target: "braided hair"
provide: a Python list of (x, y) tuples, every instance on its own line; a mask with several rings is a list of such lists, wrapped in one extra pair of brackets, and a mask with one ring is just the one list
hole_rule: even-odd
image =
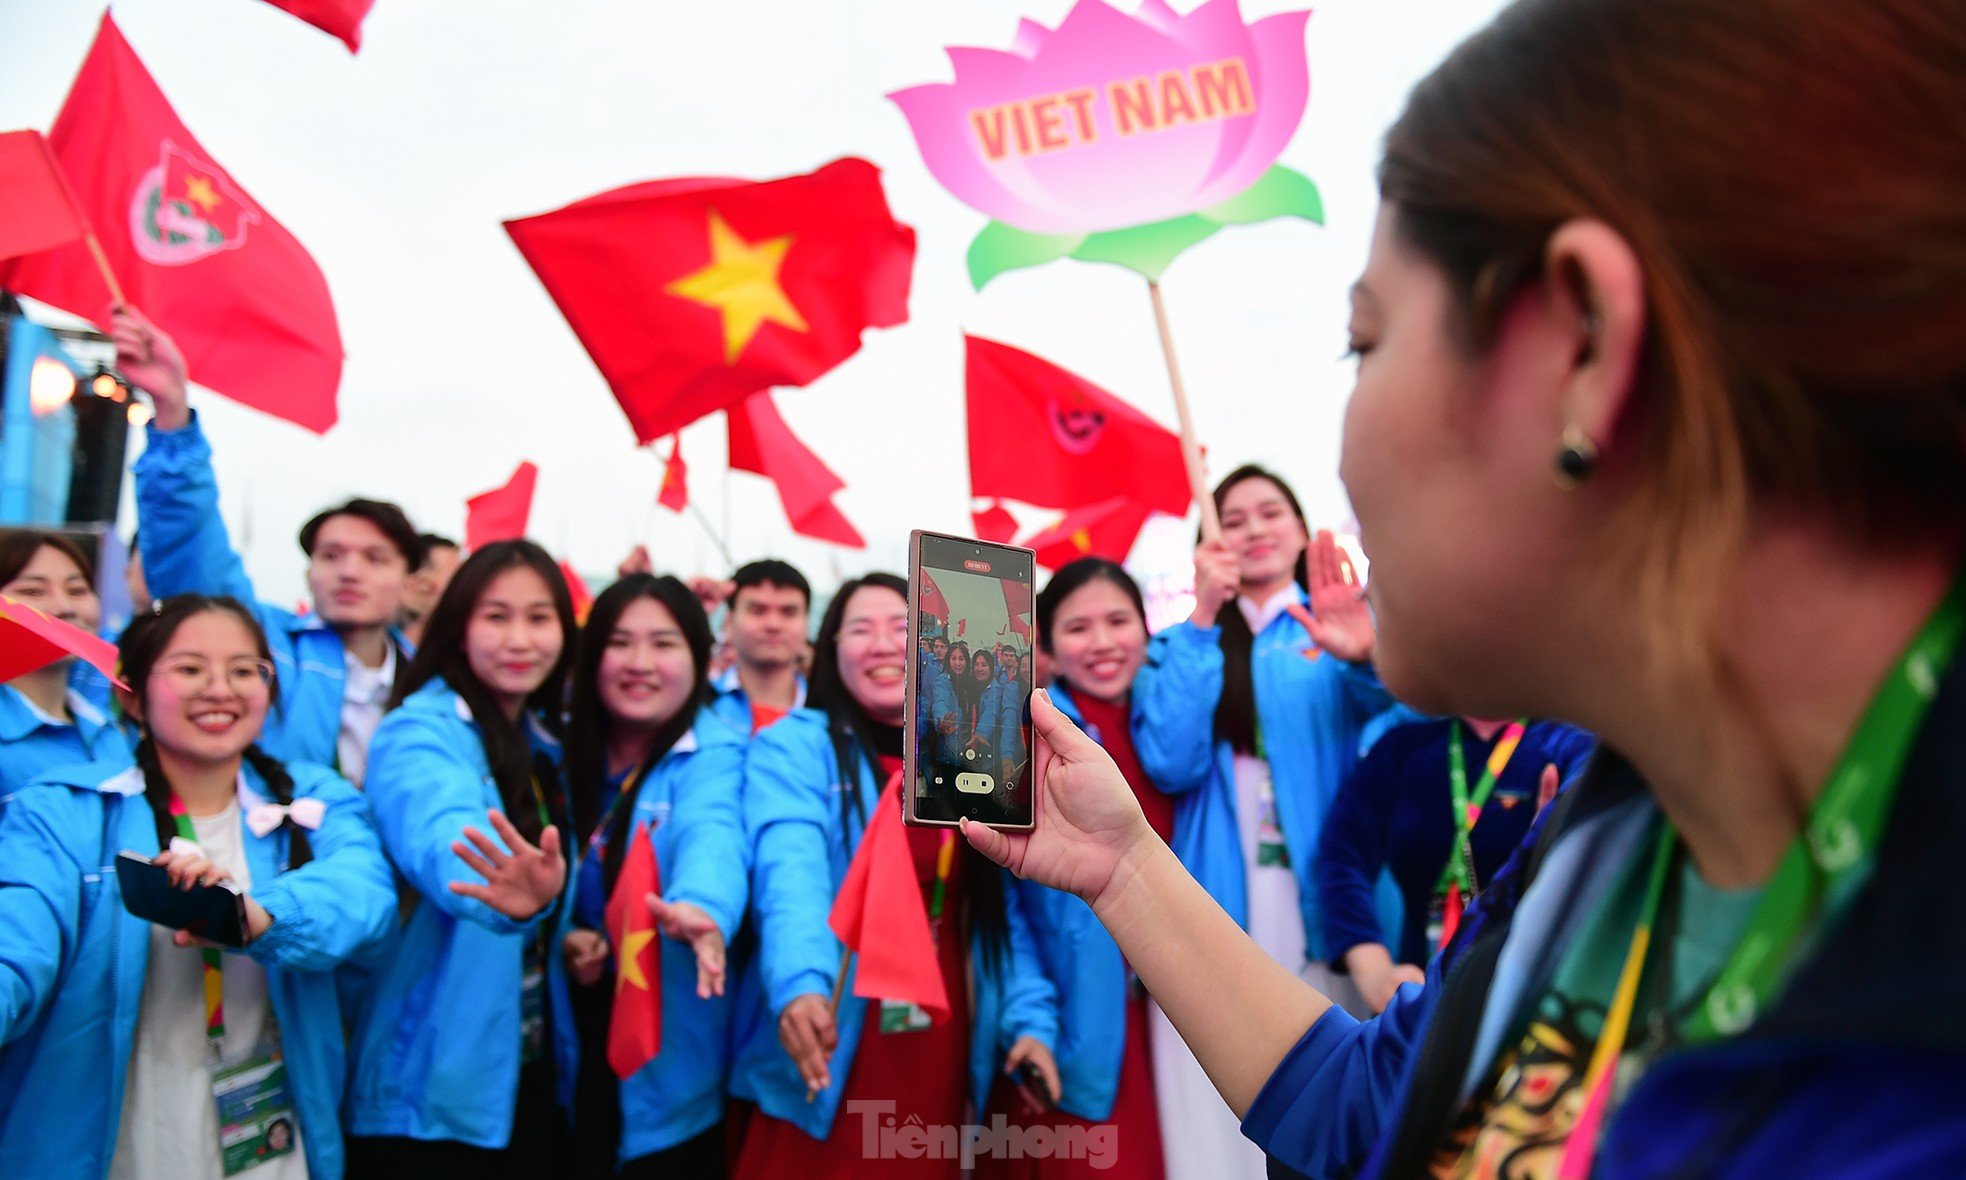
[[(151, 672), (184, 622), (203, 613), (229, 614), (247, 630), (261, 659), (271, 662), (272, 656), (263, 630), (248, 608), (233, 597), (184, 594), (159, 601), (151, 611), (134, 618), (119, 640), (119, 674), (148, 714), (147, 687)], [(159, 759), (147, 725), (133, 755), (144, 780), (144, 798), (151, 811), (161, 848), (167, 848), (178, 830), (170, 811), (173, 789)], [(253, 743), (242, 756), (260, 778), (273, 801), (283, 806), (293, 802), (294, 782), (282, 763)], [(311, 846), (305, 831), (288, 817), (282, 824), (288, 838), (287, 869), (297, 868), (311, 860)], [(269, 708), (278, 701), (278, 680), (269, 683)]]

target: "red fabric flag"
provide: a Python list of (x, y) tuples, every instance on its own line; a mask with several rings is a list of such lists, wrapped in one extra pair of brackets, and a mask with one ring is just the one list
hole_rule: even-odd
[(770, 387), (807, 384), (856, 352), (864, 329), (904, 323), (915, 243), (913, 230), (892, 220), (875, 166), (847, 157), (809, 174), (762, 182), (700, 178), (652, 181), (606, 192), (553, 212), (505, 222), (506, 229), (593, 359), (644, 444)]
[(26, 130), (0, 133), (0, 260), (46, 251), (81, 238), (86, 230), (56, 162), (40, 132)]
[(587, 619), (593, 603), (593, 596), (589, 587), (569, 559), (562, 559), (557, 565), (568, 587), (577, 623), (584, 625)]
[(1017, 523), (1014, 517), (999, 501), (993, 501), (989, 509), (979, 512), (971, 511), (977, 537), (984, 540), (1001, 543), (1009, 543), (1017, 532)]
[[(174, 337), (185, 355), (190, 379), (233, 399), (322, 433), (337, 421), (335, 398), (344, 356), (328, 285), (310, 254), (217, 163), (183, 124), (108, 15), (47, 139), (129, 300)], [(89, 249), (79, 242), (0, 265), (0, 286), (85, 317), (102, 317), (111, 297)]]
[(604, 921), (616, 958), (616, 982), (608, 1032), (607, 1059), (619, 1079), (629, 1078), (660, 1052), (661, 1039), (660, 939), (645, 899), (660, 892), (660, 871), (645, 822), (637, 826), (604, 911)]
[(844, 945), (860, 957), (852, 994), (861, 998), (914, 1003), (928, 1012), (933, 1022), (948, 1018), (950, 1007), (936, 955), (936, 948), (898, 799), (900, 775), (894, 776), (885, 788), (851, 861), (829, 916), (829, 926)]
[(922, 583), (920, 601), (922, 612), (941, 621), (946, 627), (952, 611), (946, 597), (925, 569), (921, 577)]
[(522, 462), (505, 485), (468, 499), (465, 545), (468, 550), (475, 550), (490, 542), (523, 538), (526, 534), (537, 477), (537, 467), (529, 461)]
[(865, 540), (832, 502), (831, 496), (846, 485), (812, 452), (806, 448), (780, 416), (769, 394), (759, 394), (728, 410), (730, 468), (764, 475), (774, 481), (794, 532), (851, 548), (865, 548)]
[(971, 492), (976, 497), (1006, 497), (1037, 505), (1065, 509), (1095, 504), (1120, 495), (1169, 515), (1184, 516), (1192, 499), (1177, 435), (1101, 388), (1034, 355), (983, 338), (965, 337)]
[(334, 36), (343, 42), (351, 53), (357, 52), (360, 46), (361, 24), (373, 6), (374, 0), (266, 0), (273, 6), (287, 12), (305, 22)]
[(117, 676), (118, 648), (98, 636), (48, 615), (28, 604), (0, 594), (0, 683), (36, 670), (69, 656), (77, 656), (100, 671), (119, 686), (126, 687)]
[(680, 447), (680, 433), (672, 435), (672, 450), (666, 463), (657, 502), (661, 506), (680, 513), (688, 506), (687, 469)]
[(1124, 562), (1150, 513), (1149, 509), (1121, 496), (1088, 507), (1072, 509), (1053, 525), (1023, 539), (1019, 544), (1036, 551), (1037, 564), (1054, 571), (1084, 556), (1101, 556), (1117, 562)]

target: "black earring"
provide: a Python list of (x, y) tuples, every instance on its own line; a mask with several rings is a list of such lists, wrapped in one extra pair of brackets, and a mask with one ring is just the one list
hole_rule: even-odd
[(1578, 427), (1572, 426), (1564, 430), (1561, 441), (1562, 446), (1557, 455), (1556, 464), (1559, 482), (1567, 486), (1572, 486), (1583, 481), (1594, 471), (1599, 460), (1599, 453), (1595, 444)]

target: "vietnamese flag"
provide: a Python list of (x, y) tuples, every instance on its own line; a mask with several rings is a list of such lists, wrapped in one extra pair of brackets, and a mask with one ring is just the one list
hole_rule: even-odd
[(796, 437), (778, 412), (769, 393), (756, 395), (727, 410), (730, 468), (760, 474), (773, 479), (794, 532), (850, 548), (865, 548), (863, 537), (832, 502), (831, 495), (846, 485)]
[(680, 447), (680, 433), (672, 436), (672, 450), (665, 465), (663, 477), (657, 499), (658, 505), (680, 513), (688, 506), (687, 469)]
[(1088, 556), (1103, 557), (1116, 562), (1124, 562), (1150, 513), (1149, 509), (1122, 496), (1085, 507), (1072, 509), (1052, 525), (1023, 539), (1020, 544), (1035, 551), (1038, 565), (1055, 571), (1075, 560)]
[(0, 260), (45, 251), (82, 238), (86, 229), (54, 157), (39, 131), (25, 130), (0, 134)]
[(1006, 497), (1041, 506), (1071, 510), (1122, 495), (1148, 508), (1176, 516), (1185, 516), (1192, 498), (1178, 436), (1112, 394), (1032, 354), (981, 338), (965, 336), (969, 451), (972, 496)]
[(272, 5), (336, 37), (344, 43), (352, 54), (359, 50), (360, 44), (361, 23), (373, 6), (374, 0), (266, 0)]
[(470, 498), (467, 502), (467, 520), (465, 528), (465, 548), (473, 551), (492, 541), (521, 539), (526, 535), (537, 478), (537, 466), (527, 461), (522, 462), (505, 485)]
[(504, 226), (597, 365), (643, 444), (773, 386), (804, 386), (858, 351), (863, 331), (905, 322), (915, 242), (913, 230), (892, 220), (875, 166), (847, 157), (809, 174), (756, 183), (727, 179), (693, 178), (644, 182), (596, 195), (556, 211), (506, 222)]
[(1000, 500), (994, 500), (987, 509), (980, 511), (972, 510), (972, 518), (976, 537), (983, 540), (1001, 543), (1009, 543), (1015, 535), (1018, 526), (1015, 518), (1002, 504)]
[(886, 786), (851, 861), (829, 916), (829, 926), (844, 945), (860, 957), (852, 994), (861, 998), (914, 1003), (928, 1012), (933, 1022), (948, 1018), (950, 1008), (909, 839), (909, 830), (903, 825), (899, 797), (900, 777), (897, 773)]
[[(174, 337), (184, 354), (190, 379), (228, 397), (319, 433), (332, 427), (344, 353), (327, 283), (309, 253), (213, 158), (184, 125), (106, 13), (97, 36), (47, 140), (128, 299)], [(88, 247), (74, 243), (0, 265), (0, 286), (88, 318), (101, 320), (112, 297)]]
[(608, 1029), (607, 1060), (618, 1078), (627, 1079), (659, 1053), (661, 1024), (660, 941), (646, 898), (660, 893), (660, 872), (646, 823), (638, 824), (604, 911), (604, 924), (616, 959), (616, 983)]
[(98, 670), (120, 687), (127, 687), (117, 676), (119, 654), (116, 646), (94, 634), (46, 614), (31, 605), (0, 594), (0, 682), (7, 681), (71, 656), (79, 657)]

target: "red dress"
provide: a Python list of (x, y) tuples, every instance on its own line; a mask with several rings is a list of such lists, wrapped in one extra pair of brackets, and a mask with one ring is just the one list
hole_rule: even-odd
[[(1132, 981), (1130, 970), (1125, 1003), (1125, 1040), (1113, 1110), (1101, 1123), (1061, 1111), (1033, 1112), (1011, 1081), (1001, 1078), (990, 1096), (988, 1126), (1001, 1114), (1010, 1126), (1065, 1128), (1112, 1128), (1097, 1135), (1067, 1135), (1063, 1141), (1090, 1145), (1089, 1150), (1065, 1153), (1053, 1151), (1047, 1158), (1010, 1159), (1001, 1154), (977, 1158), (975, 1180), (1094, 1180), (1161, 1180), (1165, 1171), (1149, 1049), (1146, 1000)], [(1075, 697), (1090, 733), (1101, 742), (1138, 798), (1151, 826), (1164, 841), (1172, 839), (1173, 801), (1149, 782), (1131, 743), (1127, 705), (1105, 703), (1089, 697)], [(1094, 1157), (1103, 1144), (1114, 1154)]]
[[(842, 1002), (866, 1005), (865, 1023), (829, 1137), (818, 1142), (790, 1123), (758, 1111), (752, 1117), (732, 1175), (738, 1180), (762, 1180), (879, 1177), (961, 1177), (960, 1148), (944, 1159), (934, 1159), (941, 1140), (956, 1142), (966, 1119), (971, 1025), (967, 949), (959, 932), (964, 860), (959, 847), (953, 859), (941, 918), (934, 923), (939, 963), (951, 1010), (949, 1018), (921, 1031), (887, 1033), (879, 1032), (880, 1003), (848, 997)], [(925, 904), (929, 904), (944, 834), (960, 840), (952, 828), (906, 828)], [(874, 1115), (853, 1109), (855, 1103), (891, 1103), (891, 1112)], [(929, 1149), (913, 1148), (909, 1125), (922, 1126)], [(881, 782), (900, 769), (900, 759), (881, 758)]]

